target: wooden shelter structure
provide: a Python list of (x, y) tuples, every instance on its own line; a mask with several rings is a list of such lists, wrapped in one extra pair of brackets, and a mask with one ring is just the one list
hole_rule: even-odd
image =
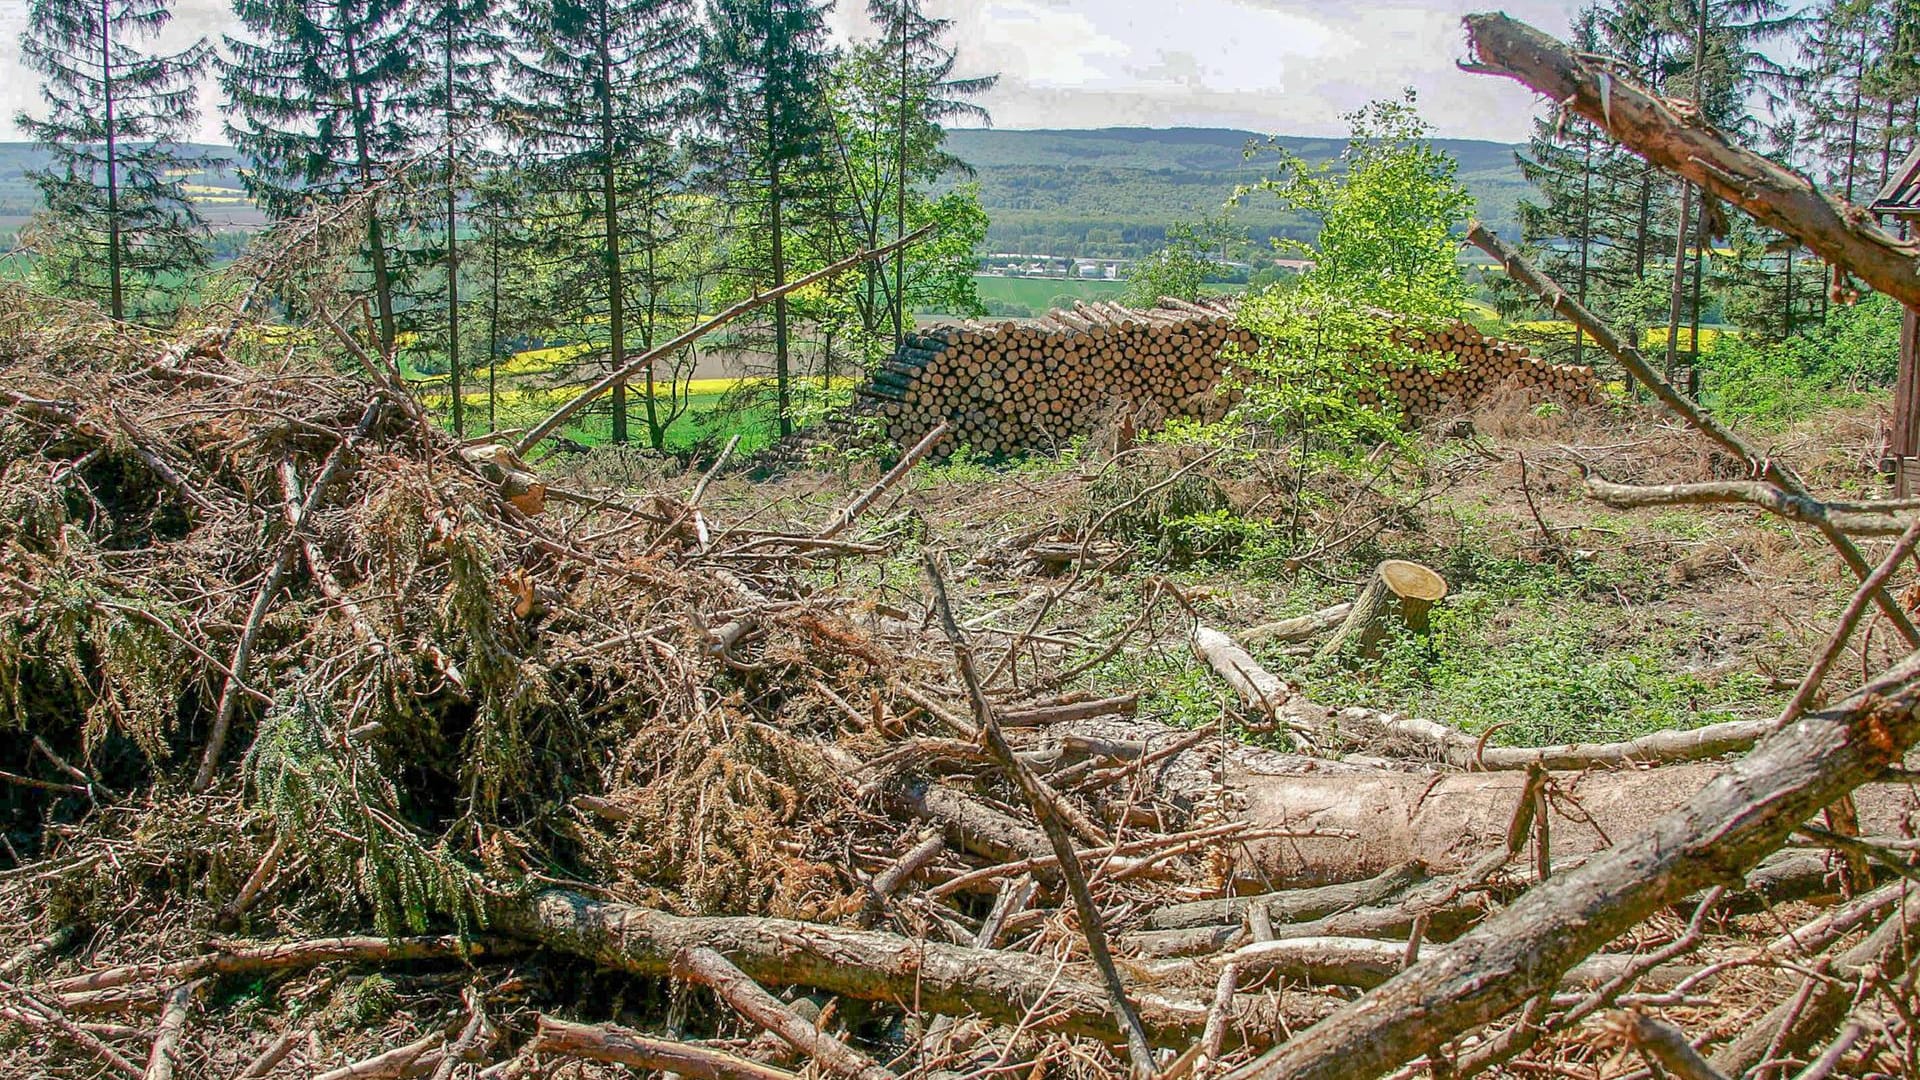
[[(1912, 485), (1909, 473), (1916, 455), (1920, 453), (1920, 315), (1912, 304), (1907, 304), (1904, 311), (1901, 339), (1901, 352), (1896, 381), (1893, 422), (1889, 450), (1894, 470), (1896, 494), (1902, 497), (1910, 495)], [(1868, 209), (1883, 221), (1898, 220), (1903, 235), (1909, 234), (1920, 217), (1920, 143), (1916, 145), (1903, 163), (1896, 169)]]

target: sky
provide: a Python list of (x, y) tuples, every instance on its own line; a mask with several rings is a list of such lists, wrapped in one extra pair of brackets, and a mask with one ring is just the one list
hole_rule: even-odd
[[(998, 128), (1049, 128), (1206, 126), (1300, 135), (1344, 135), (1343, 114), (1411, 85), (1419, 92), (1423, 113), (1442, 136), (1521, 141), (1537, 104), (1530, 92), (1508, 80), (1462, 74), (1453, 66), (1465, 53), (1459, 18), (1469, 11), (1498, 8), (1556, 35), (1564, 35), (1578, 0), (999, 0), (927, 0), (929, 12), (953, 19), (963, 74), (1000, 73), (1000, 83), (984, 100)], [(38, 77), (20, 61), (17, 42), (26, 25), (27, 0), (0, 0), (0, 138), (21, 136), (11, 128), (15, 112), (39, 110)], [(202, 35), (215, 39), (234, 28), (228, 0), (175, 0), (175, 20), (160, 45), (175, 49)], [(864, 34), (863, 0), (841, 0), (831, 19), (842, 39)], [(200, 139), (222, 142), (215, 94), (205, 87)]]

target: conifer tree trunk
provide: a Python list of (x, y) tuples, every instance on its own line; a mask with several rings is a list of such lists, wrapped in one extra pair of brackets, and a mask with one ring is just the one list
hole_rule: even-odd
[(1691, 186), (1682, 180), (1671, 285), (1665, 354), (1665, 376), (1672, 381), (1676, 370), (1678, 341), (1677, 333), (1681, 322), (1687, 276), (1687, 254), (1690, 239), (1689, 234), (1693, 192)]
[[(1591, 126), (1583, 126), (1583, 155), (1582, 166), (1581, 223), (1578, 254), (1578, 267), (1575, 285), (1577, 297), (1584, 306), (1586, 302), (1590, 252), (1593, 239), (1592, 218), (1592, 193), (1594, 133)], [(1574, 364), (1582, 364), (1584, 355), (1584, 331), (1575, 325)]]
[(497, 224), (493, 230), (489, 252), (490, 268), (488, 342), (487, 354), (488, 358), (488, 432), (497, 431), (497, 370), (499, 361), (500, 283), (500, 247), (502, 239)]
[(100, 0), (101, 58), (101, 81), (104, 116), (108, 243), (107, 248), (110, 289), (110, 313), (115, 320), (123, 319), (125, 315), (121, 253), (121, 216), (119, 208), (117, 136), (115, 113), (116, 99), (112, 76), (112, 49), (110, 0)]
[(452, 12), (446, 12), (444, 32), (444, 78), (446, 131), (448, 136), (445, 199), (446, 222), (447, 324), (447, 345), (450, 387), (452, 397), (451, 418), (456, 438), (464, 438), (465, 430), (462, 368), (459, 350), (459, 283), (457, 179), (457, 155), (452, 134), (455, 118), (454, 81), (455, 54)]
[[(895, 173), (896, 219), (896, 237), (907, 236), (907, 149), (909, 96), (911, 92), (909, 64), (910, 54), (908, 37), (905, 0), (898, 0), (896, 35), (899, 46), (899, 77), (896, 119)], [(896, 351), (903, 345), (904, 335), (905, 269), (905, 248), (894, 252), (894, 287), (892, 301), (893, 344)]]
[[(383, 229), (379, 212), (368, 214), (366, 229), (380, 335), (379, 347), (383, 353), (391, 353), (397, 338), (390, 273), (387, 265)], [(368, 131), (375, 121), (373, 105), (366, 100), (358, 81), (351, 84), (350, 97), (356, 160), (362, 184), (370, 187), (375, 183)], [(349, 69), (358, 71), (358, 62), (352, 34), (345, 36), (344, 46)]]
[[(780, 148), (774, 143), (778, 136), (778, 127), (774, 114), (775, 102), (769, 94), (766, 101), (769, 225), (771, 236), (771, 261), (772, 287), (777, 288), (786, 283), (784, 240), (783, 199)], [(782, 294), (774, 299), (776, 403), (780, 436), (784, 438), (792, 434), (789, 375), (789, 310), (786, 296)]]
[[(618, 149), (614, 130), (612, 65), (607, 49), (607, 34), (600, 35), (601, 172), (606, 264), (609, 301), (609, 350), (612, 369), (617, 371), (625, 366), (624, 290), (619, 202), (615, 156)], [(615, 385), (612, 392), (612, 440), (616, 445), (628, 442), (626, 385), (622, 382)]]
[[(658, 315), (658, 243), (649, 243), (646, 248), (647, 278), (646, 308), (642, 330), (644, 351), (652, 351)], [(664, 451), (664, 439), (665, 429), (658, 414), (656, 379), (654, 368), (650, 365), (646, 373), (646, 397), (645, 406), (648, 428), (649, 444), (655, 451)], [(650, 178), (647, 193), (648, 203), (647, 212), (650, 221), (656, 209), (652, 204), (656, 196)]]

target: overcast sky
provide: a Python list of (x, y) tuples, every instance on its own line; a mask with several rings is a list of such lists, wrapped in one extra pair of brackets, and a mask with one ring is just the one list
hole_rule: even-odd
[[(1343, 135), (1341, 114), (1410, 85), (1418, 89), (1426, 116), (1444, 136), (1519, 141), (1536, 104), (1529, 92), (1510, 81), (1462, 74), (1452, 66), (1464, 53), (1459, 17), (1468, 11), (1499, 7), (1556, 35), (1563, 34), (1579, 0), (1181, 0), (927, 0), (930, 11), (955, 19), (962, 66), (969, 73), (999, 72), (1002, 81), (986, 100), (997, 127), (1209, 126), (1301, 135)], [(20, 109), (39, 111), (38, 77), (20, 63), (17, 42), (26, 22), (26, 0), (0, 0), (0, 118), (12, 138), (11, 117)], [(176, 47), (202, 35), (215, 39), (234, 25), (227, 0), (175, 0), (176, 17), (163, 44)], [(832, 19), (841, 35), (861, 34), (863, 0), (842, 0)], [(208, 88), (200, 137), (222, 142), (215, 98)]]

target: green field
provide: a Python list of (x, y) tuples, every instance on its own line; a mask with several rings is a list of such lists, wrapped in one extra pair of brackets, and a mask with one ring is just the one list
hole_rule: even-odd
[(978, 295), (991, 314), (1018, 316), (1024, 314), (1019, 309), (1026, 309), (1025, 315), (1038, 315), (1053, 308), (1070, 305), (1076, 301), (1118, 300), (1127, 290), (1126, 281), (1010, 277), (975, 275), (974, 281)]

